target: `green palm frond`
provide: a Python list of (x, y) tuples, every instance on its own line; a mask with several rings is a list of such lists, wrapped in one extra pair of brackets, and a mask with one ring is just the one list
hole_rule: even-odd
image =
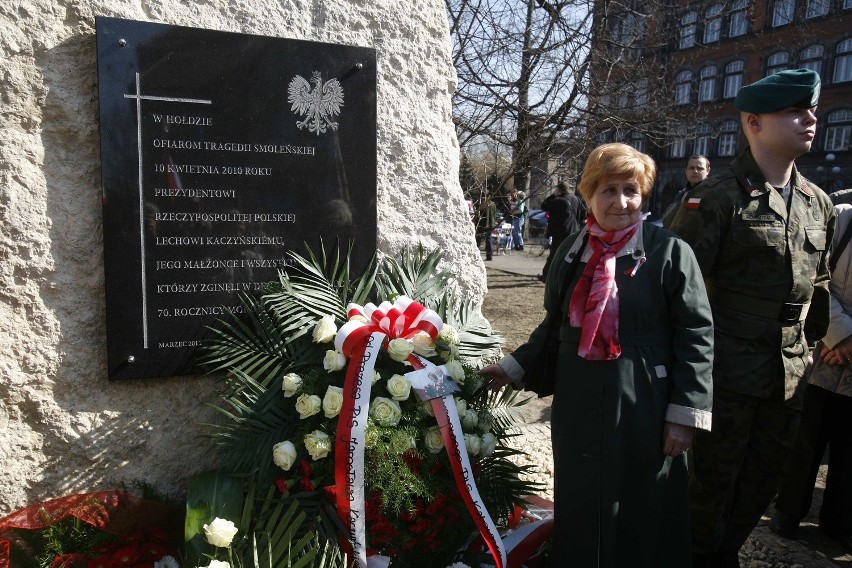
[(459, 358), (477, 367), (481, 367), (483, 363), (495, 360), (500, 357), (500, 347), (503, 342), (503, 338), (493, 332), (489, 323), (481, 314), (479, 307), (472, 300), (462, 300), (456, 304), (445, 308), (443, 314), (439, 313), (445, 323), (451, 325), (459, 331)]
[(371, 263), (360, 277), (351, 276), (349, 260), (352, 245), (345, 254), (338, 249), (334, 258), (330, 258), (323, 245), (318, 256), (306, 245), (308, 256), (304, 257), (295, 253), (290, 253), (293, 263), (288, 272), (280, 274), (280, 287), (264, 295), (263, 300), (277, 315), (281, 322), (281, 332), (290, 342), (312, 331), (314, 324), (324, 315), (333, 315), (336, 321), (346, 321), (346, 305), (351, 302), (362, 304), (368, 302), (376, 276), (375, 261)]
[(229, 395), (223, 396), (222, 406), (212, 406), (228, 419), (227, 423), (209, 426), (216, 428), (211, 436), (216, 446), (222, 450), (223, 465), (228, 471), (242, 475), (255, 474), (261, 479), (266, 479), (271, 465), (272, 446), (281, 441), (289, 439), (295, 430), (296, 419), (290, 406), (284, 403), (284, 398), (279, 378), (267, 388), (240, 371), (236, 371), (228, 380)]
[(514, 425), (525, 422), (524, 406), (528, 404), (533, 397), (529, 396), (521, 396), (521, 392), (508, 386), (499, 391), (487, 391), (482, 393), (485, 398), (483, 405), (495, 418), (495, 432), (499, 437), (503, 437), (516, 428)]
[(437, 249), (427, 253), (421, 244), (414, 250), (405, 249), (401, 252), (399, 261), (390, 257), (384, 258), (376, 283), (380, 298), (391, 298), (397, 295), (404, 295), (433, 309), (436, 304), (453, 289), (452, 282), (454, 278), (448, 270), (439, 270), (438, 266), (442, 257), (442, 252)]

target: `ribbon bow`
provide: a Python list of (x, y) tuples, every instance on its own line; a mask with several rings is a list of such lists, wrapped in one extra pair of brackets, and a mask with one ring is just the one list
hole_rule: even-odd
[[(405, 296), (398, 296), (392, 304), (386, 301), (381, 303), (378, 307), (371, 303), (361, 306), (351, 302), (347, 307), (347, 317), (351, 319), (339, 329), (335, 339), (335, 349), (350, 358), (356, 347), (364, 342), (371, 333), (379, 332), (385, 335), (384, 342), (399, 338), (409, 339), (420, 332), (425, 332), (435, 341), (443, 325), (441, 318), (433, 311)], [(366, 319), (367, 323), (350, 318), (359, 315)]]

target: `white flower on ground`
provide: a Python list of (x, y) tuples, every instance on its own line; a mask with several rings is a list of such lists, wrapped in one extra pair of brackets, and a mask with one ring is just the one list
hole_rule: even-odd
[(445, 365), (447, 372), (452, 378), (455, 382), (461, 385), (464, 384), (465, 378), (465, 374), (464, 369), (461, 363), (457, 360), (450, 360)]
[(390, 341), (387, 348), (388, 355), (394, 360), (400, 362), (404, 362), (414, 349), (412, 343), (405, 339), (401, 338), (397, 338)]
[(303, 380), (297, 373), (287, 373), (282, 380), (282, 389), (286, 398), (289, 398), (295, 395), (301, 388)]
[(468, 409), (460, 416), (462, 425), (464, 430), (470, 432), (474, 432), (478, 424), (479, 417), (478, 412), (472, 409)]
[(411, 343), (413, 344), (414, 352), (423, 357), (432, 357), (436, 355), (435, 347), (435, 343), (431, 336), (427, 332), (420, 331), (411, 337)]
[(335, 337), (338, 331), (334, 321), (334, 316), (330, 315), (324, 315), (317, 323), (314, 328), (312, 336), (315, 343), (327, 343), (332, 341)]
[(179, 564), (175, 558), (171, 556), (167, 555), (162, 558), (158, 561), (154, 562), (153, 568), (180, 568)]
[(326, 418), (332, 418), (338, 415), (341, 409), (343, 401), (343, 389), (339, 387), (329, 385), (322, 401), (322, 407)]
[(329, 436), (325, 433), (319, 430), (315, 430), (305, 436), (304, 445), (314, 461), (324, 458), (329, 454), (332, 446), (332, 442)]
[(374, 427), (368, 425), (365, 434), (365, 447), (369, 449), (375, 448), (377, 446), (380, 439), (380, 432)]
[(273, 457), (273, 462), (283, 470), (288, 471), (296, 461), (297, 453), (295, 446), (291, 441), (285, 441), (275, 444), (272, 449)]
[(492, 433), (488, 432), (482, 436), (482, 442), (480, 450), (480, 455), (483, 457), (487, 457), (491, 455), (496, 449), (497, 443), (497, 439)]
[(464, 434), (465, 447), (467, 451), (470, 456), (475, 456), (480, 453), (482, 441), (480, 437), (474, 434)]
[(403, 430), (398, 430), (391, 436), (390, 445), (391, 449), (394, 453), (401, 454), (416, 446), (415, 440), (410, 434)]
[(213, 560), (211, 560), (211, 561), (207, 568), (231, 568), (229, 563), (225, 561)]
[(411, 391), (411, 384), (405, 376), (397, 374), (394, 374), (387, 382), (386, 387), (393, 400), (398, 401), (403, 401), (408, 399)]
[(379, 425), (387, 427), (396, 426), (399, 422), (402, 414), (400, 406), (398, 402), (384, 397), (376, 397), (372, 402), (369, 410), (369, 414)]
[(216, 517), (210, 524), (203, 525), (206, 539), (209, 544), (221, 548), (226, 548), (230, 546), (232, 541), (238, 530), (232, 521)]
[(329, 372), (337, 371), (343, 369), (346, 365), (347, 360), (343, 354), (333, 350), (328, 350), (324, 356), (323, 365), (324, 369)]
[(433, 454), (437, 454), (443, 449), (444, 445), (442, 436), (439, 427), (435, 426), (428, 428), (425, 435), (425, 444), (428, 451)]
[(301, 419), (305, 419), (318, 413), (322, 407), (322, 401), (318, 395), (301, 394), (296, 401), (295, 409), (299, 414)]
[(455, 403), (459, 417), (463, 416), (467, 409), (467, 403), (464, 399), (456, 398)]

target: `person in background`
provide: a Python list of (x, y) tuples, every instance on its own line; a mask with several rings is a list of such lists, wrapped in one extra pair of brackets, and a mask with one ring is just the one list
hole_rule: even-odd
[(692, 191), (671, 222), (671, 229), (692, 246), (703, 274), (716, 325), (713, 386), (713, 430), (696, 434), (691, 485), (694, 567), (739, 567), (738, 552), (769, 505), (778, 488), (798, 425), (804, 372), (814, 342), (825, 334), (829, 316), (828, 252), (835, 226), (834, 207), (826, 194), (798, 172), (793, 161), (810, 149), (816, 130), (815, 112), (820, 90), (819, 76), (813, 71), (802, 69), (779, 72), (740, 89), (734, 101), (749, 145), (738, 154), (727, 168), (710, 176)]
[(686, 186), (680, 190), (664, 213), (661, 219), (664, 227), (669, 227), (678, 209), (685, 200), (689, 191), (695, 187), (709, 175), (710, 171), (710, 163), (707, 156), (696, 154), (689, 157), (685, 171), (687, 182)]
[(836, 205), (837, 227), (831, 260), (832, 272), (829, 288), (831, 295), (831, 318), (827, 333), (818, 345), (805, 389), (802, 416), (792, 456), (775, 502), (775, 510), (768, 525), (772, 531), (787, 538), (794, 538), (800, 522), (810, 510), (816, 478), (827, 446), (829, 450), (828, 470), (819, 518), (819, 526), (828, 536), (839, 541), (848, 551), (852, 553), (852, 249), (849, 238), (836, 238), (849, 232), (852, 236), (852, 204)]
[(580, 198), (570, 191), (567, 182), (561, 181), (557, 185), (553, 193), (542, 202), (541, 209), (548, 214), (546, 236), (550, 237), (549, 253), (541, 274), (538, 278), (542, 282), (546, 281), (546, 276), (555, 256), (555, 252), (560, 244), (567, 237), (580, 229), (585, 222), (586, 210)]
[(511, 220), (512, 228), (513, 250), (524, 251), (523, 231), (526, 213), (526, 197), (524, 193), (517, 190), (513, 190), (510, 196), (509, 215)]
[(512, 383), (523, 386), (527, 370), (539, 359), (552, 322), (560, 323), (559, 350), (553, 385), (552, 437), (555, 478), (555, 523), (551, 567), (688, 568), (691, 557), (689, 519), (687, 457), (695, 429), (710, 429), (713, 331), (710, 309), (698, 264), (688, 245), (663, 228), (642, 221), (642, 211), (652, 189), (657, 167), (650, 157), (625, 144), (615, 143), (595, 147), (586, 161), (579, 188), (590, 212), (584, 228), (559, 246), (545, 286), (545, 319), (532, 333), (527, 343), (497, 363), (481, 370), (491, 390)]
[(486, 256), (485, 260), (489, 261), (493, 260), (493, 251), (492, 232), (498, 223), (497, 218), (497, 210), (496, 205), (489, 194), (486, 198), (485, 219), (486, 230), (485, 237), (485, 248)]

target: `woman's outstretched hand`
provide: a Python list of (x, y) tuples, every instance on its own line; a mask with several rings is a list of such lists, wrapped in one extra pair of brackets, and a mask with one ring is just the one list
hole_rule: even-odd
[(479, 372), (487, 379), (483, 387), (488, 390), (498, 390), (513, 382), (512, 381), (508, 374), (498, 364), (492, 364), (484, 368)]

